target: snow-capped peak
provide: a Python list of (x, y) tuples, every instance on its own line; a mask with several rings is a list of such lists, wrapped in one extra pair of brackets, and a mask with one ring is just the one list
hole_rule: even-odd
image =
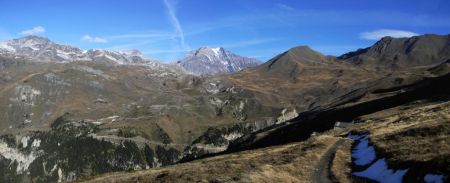
[(216, 54), (214, 55), (219, 56), (219, 52), (221, 48), (219, 47), (215, 48), (211, 48), (211, 50)]
[(228, 51), (221, 47), (209, 48), (211, 47), (200, 47), (200, 48), (187, 54), (185, 58), (177, 62), (179, 65), (189, 72), (198, 75), (213, 73), (229, 73), (236, 72), (244, 68), (251, 67), (259, 65), (260, 62), (255, 59), (239, 56)]
[(140, 52), (138, 50), (120, 51), (114, 51), (102, 49), (93, 49), (85, 50), (67, 45), (62, 45), (55, 43), (44, 37), (36, 36), (28, 36), (19, 38), (0, 43), (0, 54), (11, 54), (28, 58), (31, 60), (42, 62), (61, 62), (84, 61), (101, 61), (119, 64), (139, 64), (153, 67), (159, 67), (163, 64), (153, 59), (147, 58)]
[(131, 50), (125, 50), (119, 51), (120, 53), (128, 55), (139, 56), (143, 56), (143, 55), (139, 50), (133, 49)]
[(221, 47), (213, 47), (215, 48), (208, 47), (204, 46), (206, 47), (201, 47), (196, 50), (189, 52), (186, 56), (186, 57), (203, 56), (208, 58), (211, 60), (213, 60), (215, 58), (220, 58), (225, 56), (228, 51), (225, 50)]
[(51, 42), (48, 38), (42, 37), (41, 36), (29, 35), (21, 38), (11, 40), (14, 41), (21, 43), (36, 44), (46, 44)]
[(8, 52), (15, 52), (15, 50), (12, 46), (8, 45), (8, 42), (1, 42), (0, 45), (0, 51), (2, 50)]

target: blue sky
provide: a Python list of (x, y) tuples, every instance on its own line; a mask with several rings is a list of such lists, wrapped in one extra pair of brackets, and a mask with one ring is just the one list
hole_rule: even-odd
[(99, 48), (118, 50), (138, 49), (147, 56), (167, 62), (182, 58), (187, 51), (203, 46), (217, 47), (221, 46), (238, 54), (265, 61), (289, 48), (300, 45), (307, 45), (325, 54), (338, 55), (360, 48), (369, 46), (382, 36), (389, 35), (396, 37), (402, 37), (428, 33), (450, 34), (450, 0), (382, 0), (372, 1), (364, 0), (326, 1), (316, 0), (312, 1), (292, 0), (186, 0), (64, 0), (0, 0), (0, 41), (32, 34), (44, 36), (58, 43), (74, 45), (84, 49)]

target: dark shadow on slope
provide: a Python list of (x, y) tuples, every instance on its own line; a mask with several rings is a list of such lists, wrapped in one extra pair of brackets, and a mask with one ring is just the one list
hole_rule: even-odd
[(310, 134), (314, 132), (322, 132), (333, 128), (336, 121), (353, 121), (358, 117), (364, 115), (405, 104), (417, 100), (448, 100), (450, 92), (450, 74), (448, 74), (443, 76), (434, 78), (427, 78), (414, 84), (410, 85), (405, 88), (398, 88), (404, 91), (395, 95), (361, 103), (346, 107), (340, 107), (319, 111), (309, 112), (303, 113), (298, 117), (288, 124), (252, 134), (231, 143), (228, 149), (225, 153), (229, 153), (239, 151), (264, 147), (285, 144), (291, 142), (301, 141), (309, 138)]

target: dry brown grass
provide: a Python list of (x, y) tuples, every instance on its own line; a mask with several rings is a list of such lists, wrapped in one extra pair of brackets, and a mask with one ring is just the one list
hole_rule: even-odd
[(352, 181), (349, 179), (351, 171), (350, 162), (351, 164), (351, 149), (352, 141), (348, 139), (346, 139), (343, 143), (337, 150), (331, 165), (331, 171), (335, 180), (336, 181), (342, 183), (348, 183)]
[[(402, 106), (378, 113), (363, 117), (368, 123), (355, 127), (354, 131), (361, 132), (370, 132), (370, 139), (383, 155), (387, 156), (388, 161), (395, 164), (405, 162), (417, 162), (442, 161), (443, 159), (450, 158), (450, 102), (444, 102), (435, 104), (407, 106)], [(372, 119), (377, 118), (377, 123)]]
[[(306, 141), (279, 146), (270, 147), (214, 157), (187, 163), (132, 173), (117, 173), (106, 175), (89, 180), (87, 182), (221, 182), (313, 182), (318, 180), (318, 176), (324, 175), (316, 172), (328, 167), (321, 166), (321, 163), (330, 161), (331, 165), (327, 171), (331, 172), (329, 176), (336, 182), (351, 182), (351, 140), (338, 137), (351, 131), (358, 132), (369, 132), (371, 141), (375, 145), (380, 156), (385, 157), (390, 164), (406, 162), (424, 162), (436, 161), (438, 166), (442, 166), (442, 159), (449, 157), (450, 151), (449, 141), (450, 123), (449, 117), (450, 111), (450, 102), (443, 103), (406, 105), (390, 109), (362, 117), (367, 122), (346, 130), (333, 130), (311, 138)], [(325, 158), (331, 153), (334, 158), (329, 160)], [(376, 117), (378, 122), (373, 122)], [(336, 144), (341, 144), (335, 149)]]
[(313, 176), (316, 166), (323, 156), (340, 138), (324, 135), (304, 142), (266, 148), (242, 152), (234, 154), (219, 156), (187, 163), (170, 166), (162, 168), (140, 171), (133, 173), (119, 173), (111, 174), (93, 179), (86, 182), (184, 182), (309, 182), (313, 181)]

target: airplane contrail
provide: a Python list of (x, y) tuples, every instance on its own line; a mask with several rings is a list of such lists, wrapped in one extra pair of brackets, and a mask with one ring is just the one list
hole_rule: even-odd
[(176, 15), (175, 6), (174, 2), (170, 0), (164, 0), (164, 3), (168, 11), (170, 21), (175, 30), (175, 33), (177, 37), (178, 37), (180, 42), (180, 46), (183, 48), (188, 48), (188, 47), (185, 42), (185, 39), (183, 30)]

